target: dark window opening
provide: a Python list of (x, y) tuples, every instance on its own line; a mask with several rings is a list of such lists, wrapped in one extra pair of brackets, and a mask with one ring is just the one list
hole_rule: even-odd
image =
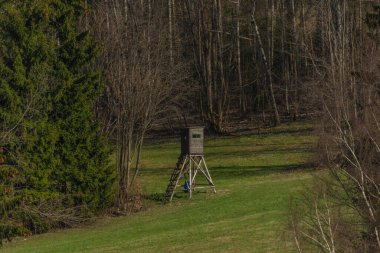
[(193, 133), (192, 138), (201, 138), (201, 135), (199, 134), (194, 134)]

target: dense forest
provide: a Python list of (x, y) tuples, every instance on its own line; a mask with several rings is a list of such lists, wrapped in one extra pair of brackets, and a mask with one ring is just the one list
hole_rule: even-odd
[[(375, 1), (341, 0), (206, 0), (31, 0), (26, 1), (4, 0), (0, 4), (0, 240), (47, 231), (52, 228), (72, 227), (87, 221), (91, 217), (108, 210), (120, 215), (133, 211), (144, 138), (159, 131), (171, 134), (183, 126), (205, 125), (208, 132), (221, 135), (244, 129), (259, 129), (306, 118), (316, 120), (319, 137), (316, 166), (329, 170), (329, 176), (318, 183), (303, 204), (302, 212), (295, 210), (290, 218), (297, 247), (310, 243), (317, 245), (324, 252), (376, 252), (380, 247), (380, 173), (380, 99), (380, 4)], [(350, 222), (353, 214), (357, 223)], [(110, 161), (115, 154), (115, 165)]]

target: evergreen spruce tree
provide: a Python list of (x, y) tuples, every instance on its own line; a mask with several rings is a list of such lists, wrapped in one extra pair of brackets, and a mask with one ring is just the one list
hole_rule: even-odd
[(40, 196), (49, 191), (49, 177), (54, 166), (54, 151), (56, 140), (56, 127), (49, 122), (48, 115), (51, 102), (48, 95), (53, 72), (52, 64), (55, 58), (54, 43), (49, 37), (49, 16), (52, 12), (46, 1), (27, 1), (19, 4), (11, 3), (3, 4), (0, 19), (0, 106), (0, 145), (4, 155), (0, 176), (0, 238), (8, 238), (15, 234), (26, 233), (30, 228), (37, 232), (42, 232), (39, 227), (24, 227), (31, 215), (25, 215), (23, 205), (37, 200)]
[(77, 26), (80, 10), (80, 1), (42, 0), (15, 1), (2, 3), (0, 17), (0, 151), (0, 240), (21, 234), (44, 232), (54, 224), (35, 213), (30, 211), (40, 203), (52, 200), (62, 200), (60, 205), (54, 207), (56, 211), (75, 206), (85, 206), (88, 210), (96, 211), (108, 204), (110, 199), (110, 190), (113, 180), (112, 170), (108, 164), (109, 151), (105, 141), (98, 133), (97, 125), (93, 120), (92, 109), (97, 98), (102, 91), (102, 87), (95, 72), (91, 71), (91, 64), (96, 54), (96, 48), (87, 33), (78, 31)]
[(110, 188), (112, 184), (112, 170), (107, 164), (109, 154), (105, 148), (104, 141), (98, 133), (96, 124), (92, 123), (95, 100), (102, 93), (102, 87), (97, 74), (91, 71), (89, 67), (97, 54), (96, 48), (86, 32), (78, 32), (77, 28), (78, 18), (81, 12), (81, 1), (57, 1), (54, 6), (57, 15), (54, 24), (60, 46), (57, 52), (57, 64), (56, 74), (61, 80), (60, 85), (56, 87), (53, 105), (54, 109), (50, 118), (58, 125), (60, 135), (56, 149), (64, 162), (53, 174), (57, 190), (72, 195), (73, 204), (89, 204), (92, 210), (98, 208), (105, 204), (109, 198)]

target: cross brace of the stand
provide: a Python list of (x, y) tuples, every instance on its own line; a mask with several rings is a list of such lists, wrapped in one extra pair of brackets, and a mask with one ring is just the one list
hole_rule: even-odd
[[(212, 188), (214, 192), (216, 192), (215, 187), (208, 169), (203, 155), (193, 155), (187, 154), (189, 155), (182, 155), (178, 160), (177, 165), (173, 172), (166, 192), (166, 196), (165, 196), (167, 200), (171, 201), (174, 195), (176, 187), (178, 186), (179, 181), (183, 176), (186, 180), (188, 176), (188, 188), (189, 198), (191, 198), (192, 194), (195, 189), (204, 188)], [(208, 186), (197, 187), (195, 183), (195, 178), (200, 171), (205, 177), (208, 183)]]

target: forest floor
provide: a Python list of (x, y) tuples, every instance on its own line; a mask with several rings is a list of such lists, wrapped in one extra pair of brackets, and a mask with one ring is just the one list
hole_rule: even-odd
[(145, 147), (142, 158), (143, 162), (140, 180), (143, 193), (146, 197), (145, 202), (146, 210), (124, 217), (109, 217), (97, 220), (93, 225), (82, 228), (63, 230), (26, 238), (18, 238), (4, 246), (0, 251), (5, 252), (47, 252), (178, 252), (182, 251), (197, 252), (294, 252), (292, 237), (285, 229), (288, 223), (287, 212), (290, 200), (300, 194), (304, 186), (312, 180), (313, 166), (310, 162), (313, 157), (316, 139), (313, 135), (313, 123), (302, 122), (282, 125), (267, 132), (237, 136), (215, 137), (206, 138), (205, 147), (205, 158), (217, 189), (217, 193), (198, 191), (190, 201), (183, 193), (175, 196), (172, 203), (163, 205), (158, 200), (165, 190), (172, 169), (176, 163), (180, 148), (180, 140), (150, 140)]

